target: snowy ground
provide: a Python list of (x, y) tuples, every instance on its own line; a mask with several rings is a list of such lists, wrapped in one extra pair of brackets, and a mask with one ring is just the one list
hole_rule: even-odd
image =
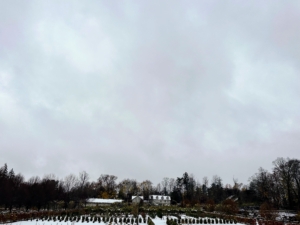
[(278, 212), (279, 216), (283, 217), (284, 216), (291, 217), (292, 216), (296, 216), (296, 214), (295, 213), (283, 212), (279, 212), (279, 214)]
[[(102, 220), (99, 224), (99, 222), (92, 223), (94, 222), (80, 222), (82, 221), (76, 222), (63, 222), (55, 221), (57, 222), (51, 221), (44, 221), (40, 220), (38, 221), (35, 220), (31, 221), (21, 221), (13, 223), (9, 223), (6, 225), (108, 225), (110, 224), (108, 223), (104, 223)], [(155, 225), (166, 225), (166, 218), (165, 216), (161, 219), (157, 217), (154, 219), (152, 219)], [(112, 222), (110, 225), (120, 225), (120, 223), (116, 223)], [(232, 225), (243, 225), (245, 224), (238, 223), (236, 224), (229, 224)], [(148, 225), (145, 223), (138, 223), (141, 225)], [(131, 225), (131, 223), (128, 224), (122, 223), (122, 225)], [(189, 218), (194, 218), (192, 217), (186, 217)], [(186, 216), (181, 216), (184, 217)], [(204, 219), (206, 218), (201, 218)]]
[[(291, 212), (277, 211), (278, 215), (279, 216), (275, 219), (281, 221), (282, 221), (284, 217), (285, 218), (294, 217), (298, 214)], [(257, 217), (257, 214), (259, 217), (260, 213), (259, 215), (259, 210), (254, 210), (250, 212), (249, 215), (250, 216), (254, 216), (255, 213)]]
[(279, 216), (275, 219), (282, 221), (283, 219), (287, 220), (292, 217), (294, 217), (297, 215), (295, 213), (283, 212), (279, 212), (278, 215)]

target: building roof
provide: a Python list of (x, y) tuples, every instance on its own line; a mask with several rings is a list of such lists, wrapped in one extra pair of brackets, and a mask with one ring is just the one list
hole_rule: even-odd
[(143, 199), (143, 196), (132, 196), (132, 200), (137, 197), (141, 197), (139, 198)]
[(95, 198), (94, 198), (87, 199), (87, 202), (90, 203), (107, 203), (105, 204), (119, 203), (123, 201), (119, 199), (107, 199)]

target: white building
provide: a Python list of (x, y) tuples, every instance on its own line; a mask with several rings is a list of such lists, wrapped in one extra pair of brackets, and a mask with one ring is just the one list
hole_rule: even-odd
[(149, 195), (149, 203), (155, 205), (169, 205), (171, 204), (171, 200), (170, 196), (156, 195)]
[(88, 206), (102, 206), (109, 205), (115, 203), (122, 203), (122, 200), (118, 199), (109, 199), (93, 198), (89, 198), (91, 199), (87, 199), (86, 204)]

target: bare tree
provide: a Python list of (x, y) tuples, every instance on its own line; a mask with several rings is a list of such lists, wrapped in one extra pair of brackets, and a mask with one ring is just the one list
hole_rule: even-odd
[(116, 183), (117, 177), (113, 175), (103, 174), (98, 178), (98, 184), (99, 186), (104, 188), (105, 191), (109, 197), (115, 197), (116, 193), (117, 184)]
[(237, 197), (238, 196), (241, 190), (241, 188), (243, 185), (243, 183), (239, 183), (237, 178), (233, 178), (234, 186), (232, 187), (233, 191), (233, 195), (234, 193)]
[(161, 188), (161, 184), (159, 182), (156, 187), (156, 192), (160, 194), (161, 194), (161, 190), (162, 192)]
[(16, 175), (14, 180), (15, 184), (15, 185), (19, 187), (23, 182), (24, 184), (24, 176), (23, 175), (19, 173), (19, 174)]
[(209, 182), (207, 177), (205, 177), (207, 176), (203, 177), (202, 192), (204, 195), (205, 196), (209, 195), (208, 194), (208, 188)]
[(165, 193), (163, 194), (167, 194), (168, 191), (167, 190), (168, 184), (169, 186), (169, 180), (171, 180), (167, 177), (164, 177), (161, 183), (162, 189), (164, 190), (161, 190)]
[(287, 159), (287, 160), (283, 158), (277, 158), (273, 163), (274, 167), (274, 171), (276, 171), (281, 178), (282, 184), (285, 188), (285, 193), (287, 197), (287, 201), (290, 209), (291, 207), (292, 209), (294, 201), (293, 198), (293, 186), (292, 182), (293, 182), (292, 170), (294, 162), (288, 158)]
[(293, 190), (294, 194), (296, 197), (298, 205), (298, 208), (300, 208), (300, 160), (294, 159), (292, 159), (293, 163), (291, 164), (293, 165), (292, 170), (292, 175), (294, 187)]
[(170, 194), (173, 190), (176, 184), (176, 182), (174, 178), (170, 178), (169, 181), (168, 187), (168, 191)]
[(204, 184), (207, 188), (209, 184), (209, 181), (207, 177), (205, 177), (207, 176), (203, 177), (203, 186)]
[(74, 188), (75, 188), (79, 181), (78, 180), (74, 174), (69, 174), (71, 175), (66, 176), (63, 183), (65, 185), (63, 185), (66, 192), (68, 193)]
[(214, 175), (211, 182), (211, 186), (213, 184), (218, 185), (222, 187), (222, 181), (221, 177), (217, 176), (219, 175)]
[(35, 176), (31, 177), (28, 181), (29, 184), (36, 184), (41, 182), (41, 180), (39, 176)]
[(144, 199), (147, 200), (149, 199), (149, 195), (152, 190), (152, 182), (150, 180), (146, 180), (142, 182), (141, 182), (139, 186), (140, 189), (143, 194)]
[(57, 179), (55, 175), (55, 174), (52, 173), (50, 174), (45, 175), (43, 179), (46, 180), (56, 180)]
[(266, 170), (260, 167), (258, 173), (257, 173), (253, 176), (250, 179), (250, 187), (255, 191), (258, 198), (263, 202), (270, 202), (270, 183), (271, 174)]
[(130, 196), (133, 195), (138, 195), (140, 191), (139, 186), (136, 180), (130, 179), (125, 179), (118, 184), (118, 189), (119, 187), (120, 191), (124, 193), (126, 197), (127, 201), (128, 202), (129, 202)]
[(82, 171), (81, 173), (80, 171), (79, 178), (79, 183), (80, 189), (83, 189), (86, 184), (87, 184), (89, 180), (89, 176), (87, 172), (86, 171)]
[(243, 183), (238, 183), (238, 179), (237, 178), (233, 178), (234, 185), (233, 188), (234, 189), (240, 190), (243, 185)]
[(86, 186), (87, 187), (89, 183), (88, 180), (89, 182), (89, 176), (87, 172), (85, 171), (81, 171), (83, 172), (80, 172), (79, 176), (79, 180), (78, 184), (79, 188), (79, 193), (80, 193), (79, 195), (81, 199), (82, 199), (84, 204), (86, 204), (87, 194), (87, 190)]

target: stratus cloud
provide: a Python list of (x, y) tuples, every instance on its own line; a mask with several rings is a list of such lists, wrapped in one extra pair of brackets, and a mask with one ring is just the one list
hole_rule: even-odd
[(191, 172), (198, 178), (219, 174), (228, 184), (234, 176), (244, 183), (261, 165), (271, 169), (271, 161), (287, 152), (287, 156), (298, 157), (296, 140), (299, 136), (299, 79), (297, 75), (299, 68), (298, 30), (294, 28), (299, 21), (299, 4), (292, 2), (286, 4), (270, 2), (202, 2), (192, 1), (188, 3), (166, 1), (141, 3), (134, 1), (116, 5), (106, 2), (89, 1), (83, 4), (80, 0), (70, 3), (37, 1), (27, 5), (2, 5), (0, 26), (5, 28), (5, 37), (1, 36), (0, 107), (0, 152), (4, 157), (0, 159), (0, 164), (5, 162), (27, 176), (54, 173), (63, 176), (85, 170), (95, 179), (102, 173), (114, 174), (122, 178), (150, 179), (158, 183), (163, 176), (176, 177), (186, 171)]

